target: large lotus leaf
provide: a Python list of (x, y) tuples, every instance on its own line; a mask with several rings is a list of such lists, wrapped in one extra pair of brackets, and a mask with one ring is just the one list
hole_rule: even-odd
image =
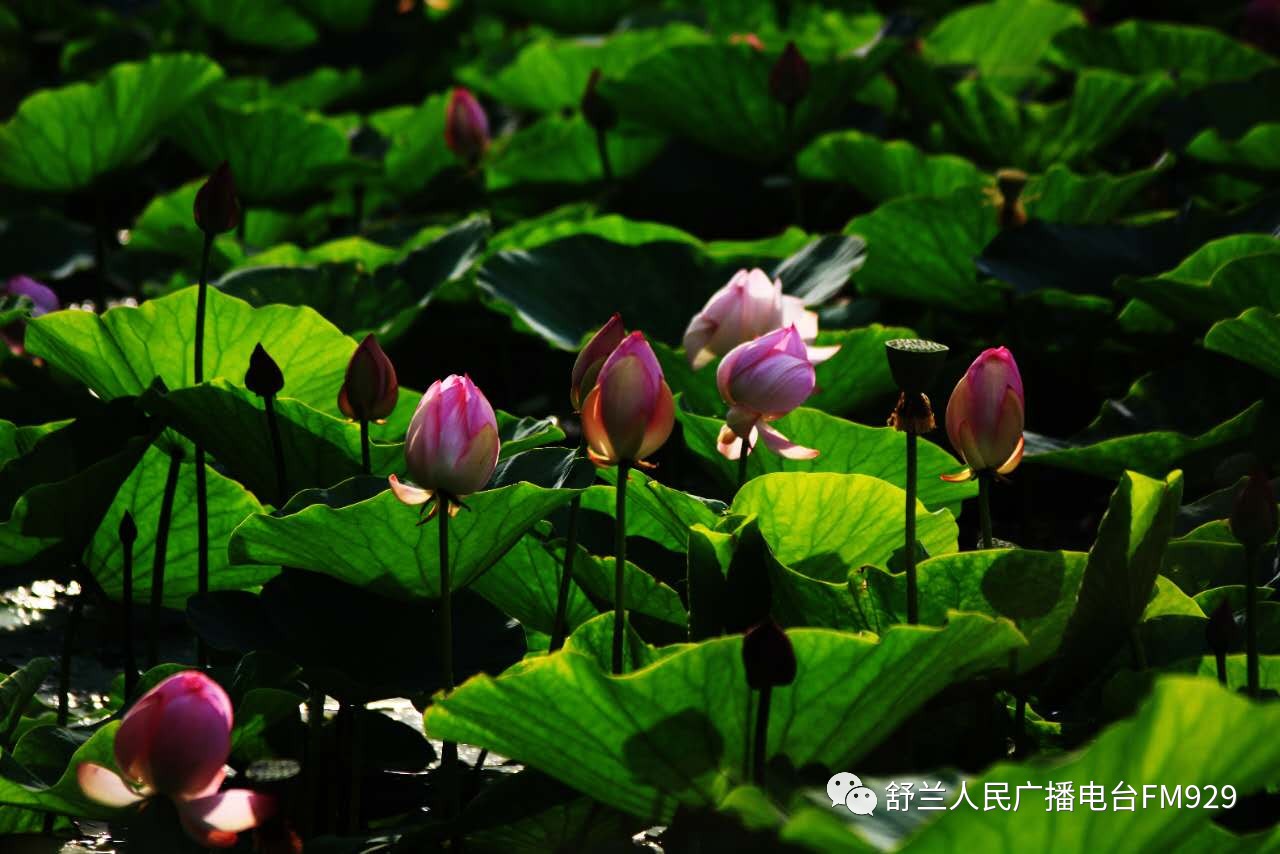
[(980, 280), (974, 260), (998, 231), (996, 212), (979, 188), (965, 188), (943, 198), (907, 197), (884, 203), (870, 213), (854, 218), (844, 231), (864, 238), (870, 247), (868, 260), (858, 276), (857, 289), (864, 295), (911, 301), (969, 313), (991, 311), (1002, 305), (1002, 287)]
[[(752, 479), (737, 494), (729, 511), (734, 514), (759, 516), (761, 531), (779, 560), (801, 573), (826, 581), (843, 581), (851, 569), (866, 564), (885, 565), (904, 544), (905, 491), (873, 476), (858, 474), (775, 472)], [(944, 509), (931, 512), (917, 499), (917, 539), (930, 556), (956, 552), (958, 531), (952, 514)]]
[[(384, 345), (404, 333), (442, 285), (465, 274), (476, 261), (490, 229), (487, 217), (473, 217), (461, 222), (425, 246), (367, 273), (364, 265), (324, 263), (318, 266), (255, 266), (233, 271), (218, 282), (218, 289), (258, 306), (279, 303), (310, 306), (353, 337), (362, 337), (365, 332), (376, 332)], [(385, 248), (394, 260), (400, 255), (396, 250)]]
[(101, 175), (133, 161), (151, 143), (165, 125), (194, 98), (222, 76), (220, 68), (208, 58), (192, 54), (160, 55), (143, 62), (117, 65), (95, 84), (77, 83), (58, 89), (39, 91), (24, 100), (13, 117), (0, 128), (0, 182), (27, 189), (63, 192), (85, 188)]
[(470, 87), (505, 105), (545, 113), (578, 108), (592, 71), (599, 68), (604, 78), (618, 78), (636, 63), (675, 44), (706, 41), (705, 34), (688, 25), (677, 24), (661, 28), (626, 30), (612, 34), (604, 39), (596, 37), (543, 39), (535, 41), (522, 48), (514, 58), (497, 68), (490, 68), (482, 61), (457, 69), (457, 76)]
[[(703, 498), (666, 486), (633, 468), (629, 471), (626, 518), (628, 535), (647, 538), (672, 551), (683, 554), (687, 548), (688, 529), (697, 523), (711, 528), (716, 524), (725, 508), (721, 502)], [(613, 517), (616, 507), (616, 497), (614, 486), (592, 486), (583, 491), (581, 505), (583, 509), (597, 512)], [(616, 468), (600, 470), (601, 477), (616, 485)]]
[(275, 84), (264, 77), (239, 76), (223, 82), (213, 90), (211, 97), (232, 106), (258, 102), (272, 102), (286, 104), (309, 110), (320, 110), (357, 92), (363, 83), (363, 74), (358, 68), (338, 69), (325, 66)]
[(1118, 175), (1097, 171), (1081, 174), (1059, 164), (1051, 165), (1043, 174), (1030, 176), (1022, 197), (1029, 216), (1052, 222), (1071, 224), (1102, 224), (1110, 221), (1123, 212), (1158, 176), (1172, 165), (1172, 158), (1162, 158), (1149, 168)]
[(383, 161), (384, 173), (388, 187), (397, 194), (410, 195), (424, 188), (434, 176), (455, 164), (456, 160), (445, 144), (444, 133), (445, 115), (448, 97), (444, 92), (428, 96), (419, 107), (396, 107), (370, 117), (370, 124), (378, 133), (387, 138), (389, 146)]
[[(470, 589), (518, 621), (527, 629), (549, 635), (553, 630), (562, 568), (562, 554), (554, 554), (545, 542), (531, 534), (527, 534), (470, 585)], [(599, 612), (577, 583), (571, 583), (566, 606), (566, 624), (570, 632)], [(579, 561), (577, 565), (580, 569), (586, 561)], [(629, 600), (628, 607), (635, 607)]]
[[(439, 595), (439, 526), (433, 521), (420, 525), (419, 509), (402, 504), (388, 489), (372, 498), (335, 509), (318, 503), (284, 517), (258, 515), (248, 518), (233, 534), (229, 548), (231, 562), (291, 566), (327, 574), (344, 582), (392, 597), (434, 597)], [(575, 490), (545, 489), (523, 483), (473, 494), (466, 499), (467, 508), (454, 517), (449, 525), (450, 587), (463, 588), (496, 562), (530, 527), (575, 495)]]
[(1237, 139), (1226, 139), (1214, 128), (1207, 129), (1191, 141), (1187, 148), (1187, 153), (1195, 158), (1216, 164), (1271, 172), (1280, 171), (1280, 123), (1271, 122), (1257, 125)]
[(8, 421), (0, 420), (0, 467), (11, 460), (25, 455), (30, 452), (37, 442), (47, 434), (67, 425), (68, 421), (57, 421), (39, 425), (28, 425), (20, 426)]
[(922, 43), (923, 57), (938, 64), (973, 64), (982, 78), (1005, 91), (1018, 94), (1030, 84), (1043, 82), (1049, 75), (1038, 66), (1055, 36), (1065, 29), (1085, 22), (1082, 13), (1074, 6), (1043, 0), (998, 0), (965, 7), (945, 16)]
[[(817, 389), (806, 403), (810, 407), (836, 413), (854, 412), (875, 403), (887, 403), (897, 391), (883, 356), (883, 345), (886, 340), (916, 337), (910, 329), (872, 324), (865, 327), (821, 333), (819, 343), (825, 346), (839, 345), (840, 349), (834, 356), (816, 366)], [(702, 414), (722, 413), (726, 408), (717, 388), (715, 377), (717, 362), (695, 371), (690, 367), (684, 351), (671, 348), (661, 342), (651, 342), (672, 392), (680, 393), (688, 410)]]
[[(193, 286), (135, 307), (116, 307), (100, 315), (79, 311), (59, 311), (34, 319), (26, 330), (26, 349), (79, 380), (104, 399), (143, 393), (158, 376), (170, 390), (192, 386), (197, 288)], [(276, 305), (257, 308), (210, 287), (207, 297), (204, 364), (205, 379), (224, 378), (242, 382), (253, 349), (259, 342), (281, 368), (285, 382), (281, 395), (295, 398), (326, 413), (337, 414), (336, 397), (355, 343), (310, 308)]]
[(944, 196), (961, 188), (984, 185), (988, 178), (975, 164), (961, 157), (949, 154), (927, 154), (907, 140), (885, 140), (857, 130), (842, 130), (823, 135), (812, 142), (799, 154), (797, 165), (801, 175), (810, 180), (831, 181), (853, 185), (859, 193), (876, 202), (883, 202), (904, 195)]
[[(493, 148), (485, 173), (486, 187), (493, 192), (524, 184), (579, 184), (603, 181), (603, 174), (598, 149), (597, 133), (580, 116), (564, 117), (549, 114), (531, 126), (505, 138)], [(606, 135), (606, 143), (612, 175), (621, 178), (632, 176), (650, 163), (660, 152), (665, 144), (665, 137), (646, 128), (631, 124), (621, 124)]]
[[(658, 822), (670, 817), (677, 803), (706, 807), (746, 776), (743, 745), (747, 743), (749, 699), (742, 666), (741, 637), (734, 636), (683, 647), (643, 669), (622, 677), (607, 675), (590, 657), (567, 651), (523, 664), (496, 679), (479, 675), (428, 708), (424, 721), (429, 736), (477, 744), (535, 767), (616, 808)], [(797, 657), (797, 677), (792, 685), (773, 689), (768, 754), (787, 757), (796, 767), (815, 762), (831, 768), (844, 768), (872, 749), (894, 727), (960, 674), (1003, 660), (1024, 641), (1008, 622), (958, 613), (946, 628), (896, 627), (880, 638), (816, 629), (794, 629), (788, 633)], [(910, 671), (912, 679), (895, 678)]]
[[(1280, 241), (1275, 236), (1259, 234), (1241, 234), (1222, 238), (1207, 243), (1172, 270), (1152, 277), (1120, 279), (1115, 285), (1119, 291), (1141, 299), (1169, 317), (1182, 322), (1199, 326), (1232, 316), (1254, 305), (1270, 305), (1274, 297), (1266, 282), (1273, 279), (1274, 264), (1280, 263)], [(1279, 300), (1272, 310), (1280, 310)]]
[(1214, 29), (1152, 21), (1130, 20), (1108, 28), (1076, 26), (1058, 34), (1054, 39), (1053, 61), (1067, 68), (1102, 68), (1133, 75), (1176, 70), (1179, 80), (1191, 85), (1249, 77), (1275, 65), (1275, 61), (1263, 53)]
[[(616, 243), (591, 234), (577, 234), (527, 250), (508, 249), (491, 256), (478, 271), (478, 287), (508, 306), (528, 326), (559, 348), (576, 349), (584, 336), (598, 328), (616, 310), (630, 329), (641, 329), (656, 341), (679, 342), (689, 320), (738, 267), (758, 262), (783, 281), (784, 290), (813, 303), (833, 295), (862, 263), (864, 245), (860, 238), (833, 236), (819, 238), (782, 262), (738, 257), (728, 264), (689, 242), (662, 241), (637, 245)], [(608, 289), (599, 287), (601, 282), (610, 282)]]
[(504, 12), (560, 30), (570, 32), (596, 32), (607, 29), (634, 5), (628, 0), (487, 0), (486, 5), (492, 9)]
[(967, 79), (951, 87), (920, 59), (903, 57), (897, 66), (898, 76), (908, 96), (920, 109), (937, 116), (955, 143), (974, 152), (989, 167), (1013, 166), (1034, 171), (1059, 163), (1070, 165), (1104, 147), (1135, 124), (1146, 118), (1168, 95), (1173, 86), (1166, 75), (1126, 76), (1103, 70), (1087, 70), (1078, 75), (1070, 96), (1052, 103), (1024, 102), (981, 78)]
[(4, 771), (4, 776), (0, 776), (0, 804), (11, 807), (22, 807), (69, 816), (105, 819), (118, 817), (120, 811), (99, 805), (84, 796), (77, 780), (76, 770), (81, 763), (90, 762), (114, 769), (114, 741), (119, 722), (111, 722), (97, 730), (89, 739), (79, 746), (55, 784), (51, 786), (45, 785), (17, 762), (12, 754), (0, 755), (0, 766)]
[(1256, 307), (1243, 312), (1239, 317), (1221, 321), (1213, 326), (1204, 338), (1204, 346), (1262, 370), (1273, 377), (1280, 378), (1280, 315), (1266, 308)]
[[(1049, 764), (1039, 762), (1001, 763), (968, 783), (967, 789), (979, 810), (963, 805), (944, 813), (913, 837), (904, 850), (917, 854), (952, 851), (961, 845), (986, 852), (1023, 852), (1029, 844), (1056, 852), (1092, 852), (1106, 839), (1122, 838), (1131, 850), (1253, 851), (1270, 850), (1276, 838), (1268, 845), (1210, 829), (1219, 809), (1165, 808), (1141, 807), (1145, 795), (1157, 798), (1177, 782), (1189, 804), (1188, 786), (1197, 786), (1197, 806), (1209, 798), (1208, 786), (1233, 785), (1240, 797), (1273, 782), (1280, 746), (1267, 735), (1280, 723), (1280, 708), (1257, 704), (1205, 678), (1171, 676), (1160, 679), (1137, 716), (1111, 726), (1083, 751)], [(1074, 782), (1073, 790), (1091, 781), (1102, 784), (1109, 809), (1077, 812), (1070, 817), (1043, 807), (1047, 784), (1065, 781)], [(1032, 785), (1021, 810), (991, 812), (983, 811), (983, 793), (1001, 787), (1010, 791)], [(1138, 809), (1132, 812), (1116, 809), (1113, 789), (1122, 783), (1136, 791)], [(1215, 800), (1221, 805), (1226, 797), (1219, 794)]]
[[(787, 460), (762, 447), (749, 455), (747, 470), (749, 478), (772, 472), (826, 472), (870, 475), (905, 489), (905, 434), (888, 427), (875, 428), (842, 419), (808, 407), (801, 407), (776, 422), (775, 426), (796, 444), (819, 449), (819, 456), (811, 460)], [(958, 517), (961, 502), (976, 495), (976, 485), (945, 483), (939, 475), (957, 473), (963, 466), (943, 449), (926, 440), (918, 442), (918, 498), (929, 509), (947, 508)], [(683, 428), (686, 446), (705, 462), (726, 486), (736, 485), (738, 463), (724, 458), (716, 449), (716, 438), (724, 421), (692, 414), (677, 408), (677, 416)]]
[(309, 114), (291, 105), (264, 103), (235, 107), (210, 99), (183, 111), (170, 131), (180, 145), (207, 169), (211, 170), (224, 160), (229, 163), (241, 199), (250, 205), (278, 200), (328, 184), (352, 164), (347, 136), (335, 122), (317, 114)]
[[(720, 43), (675, 45), (632, 67), (621, 79), (608, 82), (603, 91), (624, 115), (739, 158), (771, 163), (786, 153), (789, 145), (784, 108), (770, 97), (768, 79), (775, 57), (746, 46)], [(878, 41), (856, 56), (832, 62), (812, 62), (811, 89), (796, 109), (790, 137), (801, 142), (830, 121), (859, 87), (872, 78), (897, 49), (890, 41)]]
[[(139, 534), (133, 548), (133, 591), (136, 603), (149, 602), (161, 507), (172, 463), (170, 455), (158, 445), (153, 445), (117, 492), (85, 554), (85, 564), (106, 594), (117, 601), (122, 596), (123, 550), (117, 533), (125, 511), (132, 515)], [(229, 566), (227, 559), (227, 542), (233, 530), (245, 519), (264, 510), (261, 505), (245, 488), (206, 465), (208, 505), (208, 554), (210, 590), (238, 590), (258, 587), (277, 573), (276, 566), (247, 565)], [(163, 603), (168, 607), (181, 609), (198, 589), (198, 534), (194, 460), (187, 454), (179, 461), (165, 556)]]
[(285, 51), (299, 50), (315, 42), (319, 38), (315, 27), (286, 0), (191, 0), (189, 7), (203, 22), (218, 29), (231, 41), (255, 47)]
[(1001, 231), (984, 249), (977, 263), (979, 270), (1011, 284), (1021, 292), (1050, 288), (1076, 293), (1108, 294), (1119, 276), (1149, 276), (1171, 269), (1210, 240), (1236, 234), (1273, 231), (1280, 222), (1280, 199), (1264, 198), (1252, 205), (1224, 216), (1193, 206), (1175, 216), (1163, 216), (1141, 224), (1073, 225), (1032, 221), (1020, 228)]
[(327, 27), (340, 31), (350, 31), (357, 30), (364, 25), (377, 4), (376, 0), (292, 0), (293, 4), (303, 10), (312, 18), (321, 22)]
[(1181, 472), (1175, 472), (1164, 479), (1155, 479), (1131, 472), (1125, 474), (1111, 497), (1109, 507), (1100, 524), (1096, 541), (1090, 551), (1076, 607), (1067, 626), (1064, 648), (1084, 668), (1095, 668), (1117, 649), (1129, 642), (1153, 594), (1182, 494), (1183, 480)]

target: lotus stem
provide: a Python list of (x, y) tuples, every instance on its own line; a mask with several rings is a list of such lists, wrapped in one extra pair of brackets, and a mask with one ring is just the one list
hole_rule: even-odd
[(614, 176), (608, 151), (607, 144), (607, 131), (600, 129), (596, 129), (596, 136), (597, 149), (600, 161), (603, 180), (606, 186), (611, 185), (614, 180)]
[(993, 542), (992, 523), (990, 505), (990, 490), (993, 477), (990, 472), (985, 471), (978, 474), (979, 490), (979, 505), (981, 536), (981, 548), (985, 550), (993, 548)]
[(80, 614), (82, 592), (70, 598), (67, 622), (64, 633), (60, 661), (57, 715), (57, 726), (66, 728), (69, 723), (69, 697), (71, 677), (73, 641), (77, 633)]
[[(197, 525), (197, 588), (199, 594), (207, 593), (209, 581), (208, 552), (209, 541), (207, 484), (204, 448), (196, 441), (194, 452), (196, 479)], [(203, 357), (207, 300), (207, 283), (210, 252), (213, 244), (213, 234), (206, 231), (203, 243), (197, 300), (193, 376), (196, 384), (203, 383)], [(202, 668), (207, 665), (207, 651), (203, 638), (197, 636), (197, 663)]]
[(1259, 642), (1258, 635), (1258, 617), (1257, 613), (1258, 587), (1257, 570), (1260, 549), (1255, 546), (1246, 546), (1246, 599), (1245, 618), (1247, 678), (1247, 690), (1250, 697), (1257, 699), (1260, 695)]
[(264, 407), (267, 425), (273, 453), (279, 502), (282, 506), (289, 498), (282, 438), (277, 415), (274, 408), (274, 395), (266, 395), (264, 399)]
[[(445, 694), (452, 693), (454, 686), (452, 614), (451, 616), (451, 586), (449, 566), (448, 528), (449, 516), (449, 499), (442, 495), (437, 495), (437, 509), (439, 541), (440, 616), (441, 646)], [(457, 769), (458, 761), (457, 743), (445, 740), (442, 747), (442, 757), (441, 768), (443, 772), (449, 816), (456, 817), (460, 810)]]
[(133, 697), (137, 685), (138, 675), (135, 657), (133, 629), (133, 539), (121, 536), (122, 556), (123, 643), (124, 653), (124, 695), (126, 703)]
[(615, 520), (615, 584), (614, 597), (615, 613), (612, 655), (612, 672), (616, 675), (622, 674), (624, 670), (623, 656), (626, 628), (626, 619), (624, 595), (624, 575), (626, 560), (626, 526), (625, 515), (626, 493), (630, 467), (629, 461), (619, 462), (617, 474)]
[(748, 462), (748, 458), (752, 450), (747, 437), (740, 437), (739, 442), (738, 477), (738, 490), (741, 490), (748, 479), (747, 472)]
[(916, 434), (909, 430), (906, 434), (906, 468), (904, 530), (904, 539), (906, 568), (907, 622), (914, 626), (919, 623), (918, 584), (915, 547), (916, 535), (916, 515), (918, 448)]
[(360, 438), (361, 448), (362, 470), (363, 474), (367, 475), (371, 475), (371, 457), (369, 433), (369, 423), (367, 419), (360, 419)]
[(150, 618), (148, 648), (148, 668), (154, 668), (159, 662), (159, 626), (162, 607), (167, 546), (177, 485), (181, 464), (181, 456), (175, 452), (171, 457), (163, 492), (156, 533), (151, 582)]
[(755, 732), (753, 756), (753, 782), (758, 786), (763, 786), (765, 779), (765, 771), (767, 755), (767, 740), (772, 686), (765, 686), (758, 691), (759, 698), (755, 724)]
[(549, 652), (554, 652), (562, 647), (567, 633), (567, 605), (573, 578), (574, 563), (576, 558), (579, 513), (581, 504), (580, 496), (576, 495), (570, 501), (565, 557), (563, 561), (557, 596), (557, 604), (549, 646)]

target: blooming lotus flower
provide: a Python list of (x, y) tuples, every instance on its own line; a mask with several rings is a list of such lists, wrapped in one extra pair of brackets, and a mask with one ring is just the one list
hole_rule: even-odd
[(582, 403), (582, 424), (590, 459), (600, 467), (624, 462), (644, 465), (643, 460), (659, 449), (670, 435), (674, 422), (673, 398), (653, 351), (641, 332), (633, 332), (616, 347), (600, 369), (596, 383)]
[(389, 416), (394, 409), (398, 399), (398, 379), (393, 364), (379, 345), (374, 334), (369, 334), (364, 338), (351, 357), (347, 368), (343, 385), (338, 396), (338, 408), (349, 418), (359, 421), (378, 421)]
[(418, 487), (402, 483), (392, 474), (389, 479), (394, 494), (406, 505), (423, 505), (437, 494), (450, 504), (451, 512), (456, 512), (456, 501), (483, 488), (488, 482), (496, 466), (500, 444), (495, 413), (488, 401), (468, 376), (451, 375), (444, 380), (433, 383), (422, 397), (412, 418), (406, 435), (405, 454), (408, 470)]
[(1014, 357), (1005, 347), (987, 349), (977, 357), (953, 390), (946, 412), (946, 429), (952, 444), (969, 468), (956, 475), (942, 475), (943, 479), (954, 482), (966, 481), (979, 473), (993, 470), (999, 474), (1007, 474), (1018, 466), (1023, 455), (1024, 399), (1022, 382)]
[(718, 452), (730, 460), (740, 459), (744, 438), (748, 448), (755, 448), (757, 438), (762, 438), (766, 447), (788, 459), (811, 459), (819, 455), (817, 450), (796, 445), (768, 423), (786, 414), (804, 402), (813, 393), (816, 383), (815, 373), (798, 330), (794, 325), (766, 334), (736, 347), (723, 359), (717, 370), (717, 383), (722, 399), (731, 407), (717, 441)]
[[(713, 294), (701, 311), (696, 314), (686, 330), (683, 343), (691, 365), (696, 370), (725, 354), (738, 345), (785, 326), (795, 325), (805, 342), (813, 342), (818, 336), (818, 318), (816, 313), (806, 309), (801, 298), (783, 294), (781, 280), (770, 280), (761, 269), (743, 270), (738, 271), (725, 286)], [(821, 362), (835, 354), (839, 348), (808, 346), (808, 358), (811, 363)]]
[(123, 776), (95, 763), (81, 763), (77, 769), (77, 780), (86, 797), (107, 807), (123, 808), (160, 795), (173, 800), (186, 832), (202, 846), (233, 847), (239, 832), (256, 827), (275, 810), (272, 796), (245, 789), (218, 791), (225, 777), (225, 763), (230, 752), (233, 715), (230, 699), (217, 683), (198, 671), (186, 671), (167, 678), (138, 700), (125, 716), (115, 738), (115, 758)]
[(626, 332), (619, 314), (615, 313), (597, 332), (588, 343), (579, 353), (572, 369), (571, 378), (570, 400), (575, 411), (580, 411), (583, 397), (596, 385), (598, 375), (604, 363), (626, 336)]
[(233, 230), (240, 224), (241, 210), (237, 197), (236, 188), (228, 163), (224, 161), (214, 171), (197, 192), (193, 208), (194, 219), (199, 228), (207, 234), (213, 235)]
[(483, 108), (469, 90), (463, 87), (455, 87), (451, 92), (446, 108), (445, 135), (446, 144), (458, 158), (469, 164), (475, 164), (487, 149), (490, 139), (488, 118)]

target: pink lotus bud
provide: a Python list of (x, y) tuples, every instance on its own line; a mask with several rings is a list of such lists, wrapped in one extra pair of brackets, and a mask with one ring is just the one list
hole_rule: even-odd
[[(814, 341), (818, 334), (818, 318), (816, 313), (806, 309), (801, 298), (783, 294), (781, 280), (770, 281), (766, 273), (758, 269), (739, 270), (725, 286), (712, 295), (702, 310), (693, 318), (685, 332), (683, 343), (691, 366), (699, 369), (738, 345), (785, 326), (795, 325), (806, 343)], [(810, 347), (808, 351), (809, 360), (815, 364), (831, 357), (839, 347)]]
[(1280, 523), (1278, 516), (1276, 499), (1265, 473), (1253, 472), (1235, 500), (1229, 522), (1230, 529), (1237, 540), (1249, 549), (1259, 549), (1275, 536)]
[(174, 801), (187, 832), (201, 844), (226, 848), (236, 843), (236, 833), (256, 826), (275, 810), (272, 797), (248, 790), (218, 791), (225, 777), (225, 763), (230, 752), (233, 715), (230, 699), (218, 684), (199, 671), (186, 671), (167, 678), (137, 701), (125, 716), (115, 738), (115, 759), (124, 777), (91, 762), (77, 767), (77, 780), (84, 794), (93, 801), (116, 808), (132, 805), (152, 796), (167, 796)]
[(616, 347), (599, 371), (596, 383), (582, 403), (582, 423), (589, 456), (597, 465), (614, 465), (622, 461), (639, 464), (663, 445), (671, 433), (674, 422), (673, 398), (653, 351), (641, 332), (633, 332)]
[(771, 97), (789, 109), (793, 109), (808, 93), (810, 85), (810, 66), (794, 43), (790, 40), (770, 72), (769, 89)]
[(395, 408), (398, 398), (398, 382), (394, 366), (380, 346), (373, 334), (368, 334), (353, 353), (348, 365), (343, 385), (338, 396), (338, 408), (349, 418), (359, 421), (376, 421), (387, 418)]
[(793, 459), (813, 459), (819, 451), (793, 444), (768, 423), (783, 416), (801, 404), (813, 393), (816, 383), (815, 373), (798, 330), (794, 325), (768, 333), (734, 348), (722, 361), (717, 370), (717, 383), (722, 399), (731, 406), (718, 441), (718, 450), (729, 459), (739, 459), (743, 439), (754, 448), (758, 431), (766, 446), (785, 457)]
[(401, 502), (412, 505), (424, 504), (437, 492), (445, 499), (459, 499), (482, 489), (488, 482), (496, 466), (500, 444), (495, 413), (485, 397), (468, 376), (452, 375), (442, 381), (437, 381), (430, 386), (419, 403), (408, 428), (405, 445), (406, 465), (417, 487), (401, 483), (393, 474), (390, 479), (391, 487)]
[(241, 210), (237, 197), (236, 188), (228, 163), (224, 161), (214, 171), (196, 194), (193, 213), (195, 221), (199, 228), (207, 234), (212, 235), (233, 230), (240, 224)]
[(944, 475), (942, 479), (954, 482), (968, 480), (977, 473), (992, 470), (1005, 475), (1018, 467), (1023, 454), (1024, 400), (1022, 381), (1014, 358), (1005, 347), (987, 349), (977, 357), (953, 390), (946, 412), (946, 429), (952, 445), (970, 468), (957, 475)]
[(595, 386), (600, 369), (611, 354), (627, 335), (619, 314), (615, 313), (597, 332), (577, 356), (571, 374), (570, 401), (575, 411), (580, 411), (583, 397)]
[(458, 158), (470, 165), (474, 165), (484, 153), (490, 141), (488, 118), (483, 108), (474, 96), (465, 87), (455, 87), (451, 92), (446, 109), (445, 138), (447, 146)]

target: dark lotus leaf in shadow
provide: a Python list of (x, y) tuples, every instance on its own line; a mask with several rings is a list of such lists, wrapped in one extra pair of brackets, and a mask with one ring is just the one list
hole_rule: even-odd
[(847, 576), (848, 569), (840, 555), (836, 552), (822, 552), (808, 555), (802, 559), (791, 564), (792, 569), (804, 575), (820, 580), (837, 583), (844, 580)]
[(524, 481), (546, 488), (585, 488), (595, 481), (595, 470), (593, 465), (574, 448), (549, 447), (535, 449), (516, 454), (500, 461), (487, 488), (492, 489)]
[(710, 779), (718, 772), (724, 752), (723, 738), (704, 712), (689, 708), (673, 714), (627, 739), (623, 746), (624, 760), (629, 770), (638, 778), (680, 799), (710, 790)]
[(1015, 620), (1038, 618), (1050, 613), (1060, 598), (1066, 565), (1060, 555), (1056, 561), (1047, 560), (1044, 552), (1027, 553), (1017, 550), (1011, 550), (991, 564), (982, 579), (982, 593), (998, 613)]

